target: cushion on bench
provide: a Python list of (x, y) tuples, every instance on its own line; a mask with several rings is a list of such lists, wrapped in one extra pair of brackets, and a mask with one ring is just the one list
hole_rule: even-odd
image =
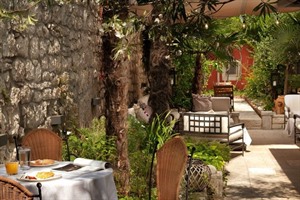
[(193, 110), (194, 112), (201, 111), (208, 111), (212, 109), (212, 103), (210, 99), (212, 97), (203, 97), (197, 94), (192, 94), (193, 106)]

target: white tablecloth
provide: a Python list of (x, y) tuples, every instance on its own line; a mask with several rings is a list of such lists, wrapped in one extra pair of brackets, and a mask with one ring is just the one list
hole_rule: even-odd
[(247, 129), (246, 128), (245, 126), (244, 131), (244, 142), (246, 146), (250, 146), (252, 142), (252, 139), (249, 134)]
[[(42, 194), (43, 200), (117, 200), (117, 192), (113, 176), (113, 170), (110, 168), (99, 171), (89, 172), (69, 172), (53, 171), (56, 173), (61, 173), (62, 177), (58, 179), (46, 181), (42, 181)], [(32, 167), (28, 170), (24, 171), (20, 170), (18, 175), (10, 176), (11, 178), (15, 179), (23, 173), (31, 173), (37, 171), (48, 171), (55, 168), (68, 164), (70, 162), (60, 162), (59, 164), (51, 167)], [(30, 182), (18, 181), (23, 185), (31, 191), (36, 194), (38, 194), (36, 183), (38, 182)], [(5, 168), (1, 166), (0, 171), (0, 175), (6, 176)]]

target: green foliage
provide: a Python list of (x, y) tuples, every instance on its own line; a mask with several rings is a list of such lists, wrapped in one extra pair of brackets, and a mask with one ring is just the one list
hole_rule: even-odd
[[(251, 41), (254, 47), (253, 54), (255, 61), (250, 75), (247, 79), (247, 85), (245, 93), (252, 99), (260, 100), (265, 105), (264, 110), (271, 110), (273, 106), (272, 92), (271, 77), (271, 73), (275, 71), (279, 73), (279, 81), (276, 88), (278, 94), (281, 95), (288, 91), (283, 91), (284, 89), (285, 66), (295, 65), (299, 60), (299, 55), (297, 55), (300, 50), (300, 41), (298, 36), (300, 29), (299, 23), (294, 20), (299, 18), (299, 13), (293, 15), (296, 18), (291, 18), (292, 15), (285, 14), (279, 15), (281, 24), (277, 25), (274, 23), (274, 19), (268, 18), (265, 22), (264, 27), (268, 27), (268, 29), (260, 28), (258, 34), (259, 38), (255, 41)], [(284, 66), (282, 67), (277, 68), (277, 66)]]
[(168, 114), (162, 114), (160, 115), (156, 114), (155, 118), (154, 116), (150, 124), (146, 126), (146, 129), (151, 146), (154, 146), (156, 142), (157, 144), (157, 149), (158, 149), (168, 140), (176, 135), (176, 133), (174, 133), (173, 128), (176, 122), (176, 120), (170, 120), (170, 113), (166, 113)]
[[(116, 160), (116, 138), (111, 136), (106, 136), (105, 123), (105, 117), (101, 117), (100, 119), (93, 119), (91, 127), (85, 128), (81, 128), (77, 129), (76, 133), (70, 135), (68, 139), (69, 147), (71, 154), (76, 157), (81, 157), (98, 160), (104, 160), (109, 162), (114, 165)], [(75, 159), (72, 156), (71, 160)], [(66, 151), (65, 156), (66, 158)]]
[(149, 173), (152, 155), (150, 151), (150, 146), (145, 125), (137, 120), (136, 118), (129, 116), (128, 120), (129, 124), (128, 131), (128, 152), (131, 169), (130, 174), (130, 182), (131, 190), (129, 195), (130, 197), (124, 198), (120, 198), (125, 200), (138, 199), (147, 199), (148, 195), (148, 187)]
[(139, 35), (144, 28), (144, 27), (139, 19), (132, 15), (127, 17), (126, 20), (120, 19), (119, 15), (114, 15), (104, 23), (102, 23), (102, 27), (100, 31), (104, 34), (108, 34), (113, 35), (117, 38), (119, 39), (119, 40), (116, 45), (117, 46), (113, 49), (114, 57), (114, 61), (123, 57), (127, 57), (129, 61), (132, 53), (136, 47), (136, 37), (139, 37)]
[[(175, 122), (174, 120), (169, 121), (169, 114), (161, 115), (162, 116), (157, 115), (150, 124), (144, 124), (137, 120), (136, 118), (129, 116), (128, 120), (129, 124), (128, 133), (128, 152), (131, 169), (130, 174), (130, 182), (131, 190), (128, 198), (126, 197), (121, 197), (121, 199), (148, 199), (148, 185), (152, 155), (154, 151), (154, 147), (156, 144), (157, 139), (158, 141), (158, 148), (163, 145), (165, 141), (174, 136), (172, 129)], [(152, 189), (153, 196), (151, 197), (155, 198), (156, 189)]]
[(195, 151), (193, 157), (194, 159), (198, 159), (202, 160), (205, 164), (214, 166), (219, 170), (223, 170), (225, 165), (230, 159), (230, 148), (228, 145), (215, 141), (209, 141), (201, 140), (197, 141), (189, 138), (188, 137), (186, 143), (189, 150), (190, 152), (193, 146), (194, 148), (195, 146)]
[[(201, 29), (192, 31), (195, 25), (187, 26), (183, 30), (185, 34), (181, 32), (179, 36), (175, 35), (173, 48), (176, 49), (175, 56), (178, 51), (183, 52), (181, 56), (176, 57), (174, 63), (176, 67), (177, 75), (177, 83), (174, 95), (172, 99), (174, 106), (184, 108), (189, 110), (191, 107), (191, 91), (196, 69), (196, 55), (201, 53), (200, 65), (201, 63), (201, 72), (196, 72), (203, 74), (200, 81), (203, 85), (201, 85), (204, 91), (211, 72), (214, 69), (221, 71), (223, 65), (227, 62), (232, 60), (232, 50), (234, 47), (238, 47), (239, 38), (238, 29), (233, 25), (238, 23), (237, 20), (211, 20), (210, 25), (208, 29), (201, 28)], [(228, 23), (233, 29), (228, 29)], [(200, 92), (205, 93), (205, 91)]]
[[(148, 199), (148, 182), (149, 180), (151, 160), (153, 151), (154, 140), (159, 140), (158, 148), (168, 139), (174, 136), (172, 129), (175, 121), (168, 122), (169, 116), (168, 114), (164, 116), (158, 116), (149, 124), (144, 124), (138, 121), (136, 118), (129, 116), (128, 121), (129, 125), (128, 130), (128, 154), (131, 168), (130, 173), (130, 183), (131, 189), (128, 197), (119, 197), (124, 200), (133, 200)], [(113, 163), (116, 159), (115, 138), (110, 138), (105, 135), (105, 118), (101, 117), (100, 119), (94, 119), (91, 127), (78, 129), (75, 134), (69, 135), (69, 144), (72, 155), (73, 153), (77, 157), (83, 157), (92, 159), (105, 160)], [(194, 158), (198, 158), (206, 162), (205, 163), (214, 165), (220, 170), (228, 159), (225, 154), (229, 151), (224, 145), (212, 142), (210, 143), (195, 143), (193, 140), (186, 144), (190, 147), (193, 145), (197, 148)], [(156, 197), (156, 189), (152, 187), (152, 196), (154, 200)], [(118, 181), (116, 177), (116, 184), (118, 188)], [(154, 177), (152, 177), (153, 181), (154, 184)]]
[[(172, 99), (172, 103), (174, 107), (184, 108), (185, 109), (190, 110), (192, 106), (192, 98), (191, 91), (195, 68), (196, 62), (196, 54), (183, 53), (181, 56), (176, 58), (174, 62), (176, 69), (176, 81), (177, 83), (175, 87)], [(221, 70), (222, 66), (222, 61), (219, 60), (210, 60), (203, 56), (202, 57), (202, 64), (204, 76), (204, 84), (202, 94), (208, 94), (213, 95), (212, 91), (207, 91), (206, 88), (208, 79), (211, 74), (212, 70), (216, 69), (217, 70)]]
[(300, 88), (300, 75), (296, 74), (298, 75), (295, 74), (294, 75), (290, 75), (288, 80), (289, 84), (292, 88)]
[[(298, 14), (298, 21), (295, 22), (293, 19), (289, 18), (282, 19), (284, 23), (280, 23), (276, 30), (272, 33), (273, 39), (273, 43), (270, 47), (272, 57), (276, 63), (286, 65), (290, 65), (297, 64), (300, 60), (299, 56), (300, 48), (300, 40), (299, 36), (300, 28), (300, 14)], [(297, 17), (297, 15), (294, 16)]]
[[(3, 3), (0, 2), (0, 20), (2, 19), (6, 19), (11, 21), (13, 29), (17, 31), (21, 32), (25, 30), (30, 26), (35, 25), (38, 20), (37, 20), (35, 11), (39, 9), (35, 8), (40, 5), (40, 4), (49, 6), (58, 5), (62, 5), (70, 3), (76, 1), (74, 0), (28, 0), (23, 2), (16, 6), (11, 7), (15, 9), (6, 9), (3, 4)], [(103, 3), (103, 0), (90, 0), (93, 1), (97, 4), (99, 4)]]
[(174, 95), (172, 99), (174, 107), (179, 107), (189, 109), (191, 108), (191, 95), (192, 81), (194, 73), (193, 74), (195, 62), (195, 56), (187, 54), (183, 54), (183, 55), (177, 58), (174, 62), (176, 66), (176, 83), (174, 91)]
[(264, 101), (265, 106), (266, 105), (270, 104), (270, 100), (272, 103), (272, 95), (271, 97), (272, 92), (271, 77), (271, 72), (275, 71), (276, 65), (270, 56), (269, 57), (270, 53), (269, 48), (265, 48), (270, 45), (271, 41), (271, 39), (269, 38), (265, 38), (264, 41), (259, 42), (255, 47), (254, 52), (254, 56), (255, 62), (253, 66), (252, 67), (252, 71), (249, 77), (247, 77), (247, 86), (245, 89), (248, 98), (257, 99)]
[(23, 31), (28, 27), (35, 24), (37, 21), (36, 17), (35, 19), (35, 14), (31, 13), (30, 10), (34, 8), (39, 2), (40, 1), (28, 1), (28, 3), (22, 8), (18, 8), (18, 10), (8, 10), (2, 7), (4, 6), (0, 4), (0, 20), (3, 19), (7, 19), (11, 21), (12, 28), (16, 31), (22, 32)]

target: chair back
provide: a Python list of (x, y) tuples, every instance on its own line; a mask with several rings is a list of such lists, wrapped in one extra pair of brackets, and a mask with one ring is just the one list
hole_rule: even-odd
[(180, 137), (174, 137), (166, 142), (157, 152), (157, 184), (158, 200), (175, 200), (179, 199), (179, 189), (181, 181), (182, 180), (188, 157), (187, 148), (182, 138)]
[(290, 117), (288, 113), (287, 112), (288, 109), (290, 109), (288, 110), (294, 114), (300, 114), (300, 95), (298, 94), (289, 94), (284, 96), (285, 111), (285, 115), (288, 117)]
[(230, 112), (231, 110), (231, 102), (230, 97), (211, 97), (212, 106), (212, 110), (216, 112), (221, 111)]
[(38, 128), (40, 129), (35, 129), (26, 134), (22, 139), (22, 146), (30, 147), (31, 149), (31, 160), (42, 159), (51, 159), (61, 161), (62, 159), (62, 140), (57, 134), (50, 130), (42, 128)]
[(6, 177), (0, 176), (0, 199), (3, 200), (32, 200), (36, 198), (36, 197), (42, 200), (41, 189), (42, 186), (41, 183), (37, 183), (39, 194), (36, 195), (29, 191), (27, 188), (16, 181), (12, 179)]
[(229, 84), (231, 85), (214, 85), (214, 96), (217, 97), (229, 97), (230, 99), (231, 108), (230, 110), (231, 112), (234, 111), (234, 92), (233, 85)]

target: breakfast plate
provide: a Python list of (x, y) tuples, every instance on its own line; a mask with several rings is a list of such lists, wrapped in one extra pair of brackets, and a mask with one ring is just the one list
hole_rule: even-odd
[(30, 161), (30, 166), (33, 167), (46, 167), (55, 165), (59, 164), (59, 162), (51, 159), (40, 159), (36, 160)]
[(42, 172), (38, 172), (26, 174), (22, 174), (21, 176), (17, 177), (17, 180), (24, 181), (32, 182), (36, 182), (47, 181), (61, 178), (63, 176), (60, 174), (58, 174), (51, 171), (40, 171)]

